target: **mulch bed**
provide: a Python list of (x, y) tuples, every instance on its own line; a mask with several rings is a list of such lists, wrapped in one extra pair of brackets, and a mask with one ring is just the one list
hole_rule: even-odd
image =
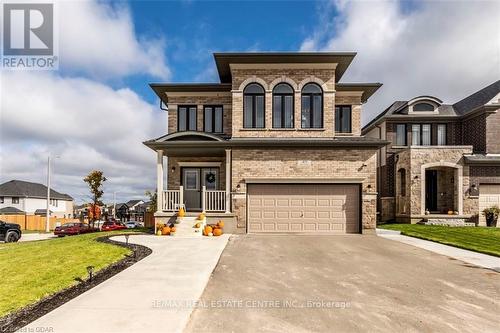
[(133, 244), (127, 244), (115, 241), (109, 239), (109, 237), (115, 237), (121, 235), (113, 235), (95, 239), (100, 242), (112, 244), (128, 248), (132, 250), (132, 254), (128, 255), (123, 259), (94, 274), (92, 281), (87, 280), (83, 280), (78, 284), (58, 292), (42, 299), (36, 303), (32, 304), (1, 318), (0, 319), (0, 333), (13, 332), (25, 326), (46, 314), (74, 298), (88, 290), (96, 286), (139, 261), (152, 253), (152, 250), (145, 246)]

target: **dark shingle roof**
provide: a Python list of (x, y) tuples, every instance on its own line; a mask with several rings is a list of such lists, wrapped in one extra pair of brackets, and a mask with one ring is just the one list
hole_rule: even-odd
[[(7, 182), (0, 185), (0, 196), (8, 196), (27, 197), (46, 198), (47, 194), (47, 187), (42, 184), (24, 181), (18, 180), (12, 180)], [(52, 199), (69, 200), (73, 200), (73, 198), (67, 194), (63, 194), (51, 189), (50, 195)]]
[(128, 207), (131, 207), (135, 205), (141, 201), (143, 200), (137, 199), (133, 199), (135, 200), (130, 200), (126, 203)]
[[(36, 209), (34, 213), (35, 215), (39, 215), (44, 216), (46, 215), (46, 209)], [(50, 214), (54, 213), (53, 212), (52, 210), (48, 210), (50, 211)]]
[(459, 115), (463, 115), (477, 108), (486, 104), (497, 95), (500, 91), (500, 80), (497, 81), (482, 89), (454, 104), (453, 105), (454, 108)]
[(0, 209), (0, 214), (6, 214), (4, 215), (13, 214), (24, 214), (25, 212), (17, 208), (13, 207), (5, 207)]

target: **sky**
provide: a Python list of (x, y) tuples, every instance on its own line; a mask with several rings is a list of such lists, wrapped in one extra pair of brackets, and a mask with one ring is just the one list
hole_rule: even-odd
[(16, 179), (46, 183), (47, 156), (52, 155), (52, 185), (57, 191), (70, 194), (79, 203), (89, 201), (88, 189), (82, 179), (93, 169), (102, 170), (106, 176), (104, 201), (111, 202), (115, 191), (118, 201), (144, 197), (145, 190), (155, 190), (156, 176), (156, 156), (141, 142), (166, 134), (166, 114), (159, 109), (159, 101), (147, 84), (154, 82), (218, 82), (212, 52), (293, 51), (354, 51), (358, 54), (340, 82), (381, 82), (384, 86), (364, 105), (362, 121), (366, 123), (395, 100), (405, 100), (420, 95), (433, 95), (448, 103), (453, 103), (500, 78), (500, 2), (496, 1), (298, 1), (88, 1), (56, 1), (57, 14), (55, 19), (59, 46), (59, 71), (24, 71), (0, 70), (0, 182)]

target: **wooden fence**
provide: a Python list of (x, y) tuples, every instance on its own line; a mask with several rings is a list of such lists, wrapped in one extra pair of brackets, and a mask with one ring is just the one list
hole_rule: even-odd
[(154, 227), (155, 220), (154, 219), (154, 213), (152, 212), (146, 212), (144, 218), (144, 226), (147, 227)]
[[(46, 218), (44, 216), (34, 215), (0, 215), (0, 220), (11, 223), (15, 223), (20, 225), (22, 230), (39, 231), (45, 231)], [(77, 219), (61, 218), (51, 217), (49, 223), (50, 229), (53, 230), (57, 225), (61, 225), (65, 223), (76, 222), (80, 221)]]

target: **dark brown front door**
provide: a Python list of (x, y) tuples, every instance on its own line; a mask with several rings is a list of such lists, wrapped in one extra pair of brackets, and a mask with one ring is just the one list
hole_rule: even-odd
[(426, 209), (432, 212), (436, 212), (437, 210), (437, 200), (438, 196), (437, 189), (437, 170), (426, 170), (426, 177), (425, 181), (426, 193), (426, 203), (425, 201)]
[(184, 201), (186, 206), (186, 210), (197, 211), (202, 211), (202, 187), (205, 186), (207, 190), (218, 190), (219, 174), (219, 168), (183, 167), (181, 175), (181, 183), (184, 188)]

